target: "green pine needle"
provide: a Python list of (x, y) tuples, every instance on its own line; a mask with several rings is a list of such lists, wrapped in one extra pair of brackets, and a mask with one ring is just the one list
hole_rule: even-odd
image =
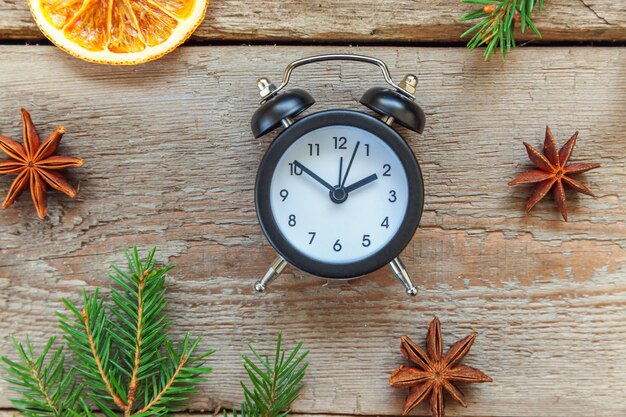
[(529, 27), (541, 39), (541, 34), (531, 19), (531, 14), (536, 4), (541, 11), (543, 7), (543, 0), (491, 0), (461, 0), (465, 3), (481, 5), (481, 7), (463, 16), (459, 21), (469, 21), (479, 19), (476, 23), (461, 35), (461, 38), (472, 36), (467, 45), (469, 49), (485, 46), (483, 54), (487, 61), (496, 48), (500, 49), (503, 61), (508, 53), (516, 46), (514, 35), (516, 20), (519, 21), (522, 33)]
[[(251, 388), (241, 382), (244, 394), (244, 401), (240, 411), (233, 410), (232, 417), (286, 417), (289, 413), (291, 404), (298, 398), (302, 385), (302, 381), (309, 363), (304, 361), (309, 351), (301, 352), (302, 345), (301, 341), (289, 354), (281, 349), (282, 335), (279, 333), (273, 360), (260, 354), (249, 344), (250, 349), (253, 354), (251, 358), (243, 354), (244, 367), (252, 384)], [(228, 413), (224, 410), (224, 417), (228, 417)]]
[(130, 416), (140, 417), (164, 416), (181, 409), (211, 369), (205, 366), (207, 358), (215, 351), (198, 352), (199, 338), (192, 338), (187, 334), (182, 342), (176, 345), (170, 341), (167, 333), (170, 323), (166, 309), (165, 276), (173, 267), (156, 268), (154, 258), (155, 249), (151, 250), (142, 262), (136, 247), (127, 254), (127, 273), (116, 266), (110, 277), (115, 286), (111, 290), (111, 303), (107, 307), (96, 289), (91, 295), (84, 291), (82, 309), (67, 299), (63, 301), (68, 310), (68, 314), (58, 313), (65, 343), (73, 355), (74, 369), (86, 387), (78, 385), (73, 371), (65, 372), (63, 348), (51, 353), (54, 338), (50, 339), (40, 355), (36, 357), (29, 341), (25, 346), (14, 342), (21, 362), (15, 362), (2, 357), (8, 376), (7, 380), (22, 398), (13, 400), (14, 405), (27, 417), (94, 417), (93, 406), (107, 417)]
[(27, 417), (42, 417), (46, 416), (57, 417), (69, 416), (72, 411), (78, 409), (78, 401), (82, 392), (82, 386), (75, 382), (73, 371), (66, 371), (64, 365), (65, 359), (62, 346), (53, 352), (51, 350), (56, 338), (52, 337), (48, 341), (39, 355), (35, 355), (32, 344), (26, 339), (25, 345), (20, 343), (13, 339), (14, 346), (19, 356), (18, 362), (2, 357), (3, 367), (9, 376), (6, 379), (11, 385), (13, 391), (21, 395), (21, 399), (10, 399), (15, 407)]

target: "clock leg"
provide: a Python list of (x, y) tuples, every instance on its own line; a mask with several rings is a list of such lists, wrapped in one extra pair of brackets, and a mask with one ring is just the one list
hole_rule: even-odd
[(254, 288), (256, 292), (264, 292), (267, 284), (278, 276), (283, 270), (287, 264), (287, 261), (280, 256), (277, 256), (270, 266), (268, 270), (265, 274), (262, 279), (256, 282)]
[(403, 263), (399, 257), (395, 257), (389, 264), (397, 278), (400, 280), (405, 287), (409, 295), (413, 296), (417, 295), (417, 289), (414, 284), (413, 284)]

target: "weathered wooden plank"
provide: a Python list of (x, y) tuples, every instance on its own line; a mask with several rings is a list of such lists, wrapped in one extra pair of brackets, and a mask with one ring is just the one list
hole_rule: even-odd
[[(178, 330), (206, 335), (205, 345), (220, 349), (214, 360), (215, 373), (191, 407), (196, 410), (230, 407), (242, 399), (237, 381), (244, 377), (239, 356), (248, 340), (268, 348), (279, 330), (290, 340), (303, 340), (311, 351), (311, 368), (295, 411), (340, 414), (399, 414), (405, 393), (387, 387), (389, 372), (401, 362), (397, 338), (406, 333), (421, 341), (434, 313), (442, 318), (446, 345), (474, 330), (480, 335), (466, 362), (486, 371), (496, 382), (465, 389), (470, 406), (466, 411), (450, 403), (449, 415), (520, 416), (616, 416), (626, 412), (626, 364), (623, 360), (626, 334), (626, 216), (623, 197), (626, 183), (623, 110), (626, 103), (626, 51), (622, 48), (536, 48), (520, 51), (505, 62), (482, 63), (482, 58), (459, 49), (415, 48), (248, 47), (185, 47), (156, 62), (133, 68), (111, 68), (83, 63), (52, 47), (2, 46), (0, 66), (0, 135), (20, 136), (19, 106), (29, 108), (42, 133), (50, 132), (56, 123), (63, 123), (68, 132), (60, 152), (85, 157), (86, 167), (71, 171), (70, 180), (81, 187), (76, 201), (51, 192), (49, 220), (39, 222), (27, 194), (0, 215), (0, 353), (9, 352), (9, 334), (29, 335), (38, 342), (53, 331), (60, 297), (79, 298), (80, 289), (107, 284), (108, 263), (121, 261), (120, 250), (136, 242), (143, 248), (158, 245), (160, 261), (177, 263), (169, 281), (172, 314)], [(427, 129), (422, 137), (403, 130), (423, 168), (427, 199), (421, 227), (404, 254), (407, 265), (422, 293), (410, 300), (386, 269), (354, 282), (329, 283), (290, 269), (264, 296), (252, 295), (251, 285), (274, 257), (256, 222), (253, 201), (254, 172), (270, 139), (253, 140), (248, 121), (258, 102), (254, 82), (259, 75), (278, 79), (286, 63), (298, 57), (332, 51), (369, 53), (386, 61), (397, 79), (410, 70), (420, 73), (419, 100), (427, 112)], [(577, 129), (581, 132), (573, 160), (603, 162), (603, 167), (580, 177), (599, 197), (569, 195), (570, 223), (562, 222), (551, 201), (541, 202), (530, 217), (521, 213), (529, 189), (506, 187), (506, 181), (529, 166), (521, 140), (540, 146), (547, 122), (561, 144)], [(317, 97), (316, 110), (338, 107), (364, 109), (356, 102), (363, 91), (382, 82), (372, 67), (338, 63), (296, 70), (293, 81)], [(6, 384), (0, 384), (0, 407), (8, 407)], [(9, 178), (1, 177), (0, 190), (7, 191)]]
[[(257, 41), (277, 41), (368, 42), (387, 41), (410, 42), (454, 42), (459, 40), (459, 36), (468, 26), (457, 21), (461, 16), (474, 8), (454, 0), (437, 0), (426, 4), (413, 0), (388, 0), (384, 1), (368, 0), (357, 2), (350, 0), (322, 0), (307, 3), (300, 0), (286, 0), (278, 2), (270, 0), (223, 0), (210, 3), (206, 20), (196, 32), (196, 39), (202, 40)], [(626, 16), (622, 2), (607, 0), (555, 0), (546, 3), (544, 11), (536, 14), (536, 22), (545, 40), (559, 41), (626, 40)], [(0, 0), (0, 39), (42, 39), (41, 34), (32, 20), (25, 0)], [(531, 33), (519, 39), (531, 39)]]

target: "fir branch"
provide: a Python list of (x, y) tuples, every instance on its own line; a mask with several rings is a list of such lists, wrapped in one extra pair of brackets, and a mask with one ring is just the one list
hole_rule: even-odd
[[(64, 374), (62, 350), (57, 352), (49, 364), (54, 367), (52, 384), (45, 378), (46, 370), (42, 373), (44, 385), (36, 383), (39, 373), (34, 373), (28, 383), (24, 382), (29, 367), (3, 359), (8, 366), (9, 373), (18, 376), (8, 379), (24, 397), (22, 409), (27, 416), (90, 417), (94, 415), (90, 408), (93, 404), (107, 417), (129, 416), (142, 417), (163, 416), (179, 410), (211, 369), (205, 366), (206, 360), (214, 351), (196, 353), (200, 338), (192, 339), (188, 334), (176, 348), (168, 338), (167, 330), (170, 325), (166, 311), (165, 276), (172, 267), (156, 268), (154, 258), (155, 249), (142, 261), (136, 248), (127, 255), (128, 273), (114, 266), (114, 273), (110, 277), (116, 286), (111, 289), (112, 304), (106, 309), (97, 289), (90, 295), (83, 291), (83, 307), (79, 308), (71, 301), (63, 300), (70, 314), (58, 313), (65, 343), (75, 356), (75, 368), (86, 384), (86, 395), (68, 382), (73, 380), (73, 373)], [(16, 345), (24, 362), (28, 364), (29, 357), (20, 345)], [(59, 385), (48, 398), (44, 388), (55, 384)], [(55, 402), (60, 393), (66, 393), (67, 399), (59, 403)], [(50, 341), (41, 357), (47, 353), (52, 343)], [(39, 372), (41, 366), (33, 368)]]
[(66, 417), (79, 408), (78, 401), (82, 392), (82, 386), (74, 383), (74, 374), (71, 370), (67, 373), (64, 368), (64, 356), (62, 347), (53, 352), (48, 360), (50, 350), (55, 342), (55, 338), (51, 337), (40, 354), (36, 358), (33, 350), (33, 346), (27, 338), (25, 346), (13, 339), (13, 343), (21, 362), (16, 362), (2, 356), (3, 367), (9, 376), (5, 379), (11, 384), (14, 391), (22, 396), (22, 399), (11, 399), (14, 406), (26, 416), (31, 417), (49, 416), (54, 417)]
[(540, 11), (543, 7), (543, 0), (461, 0), (465, 3), (481, 5), (481, 7), (463, 16), (459, 21), (468, 21), (478, 19), (480, 20), (460, 36), (462, 38), (473, 35), (467, 45), (470, 50), (485, 45), (484, 56), (485, 60), (489, 59), (494, 50), (499, 47), (503, 61), (507, 52), (511, 51), (516, 45), (514, 37), (515, 24), (519, 22), (523, 33), (529, 26), (537, 37), (541, 39), (541, 34), (531, 19), (531, 14), (537, 4)]
[(105, 386), (107, 391), (116, 405), (122, 409), (128, 405), (118, 396), (113, 388), (102, 363), (94, 338), (89, 322), (89, 317), (86, 309), (83, 309), (81, 313), (84, 325), (85, 332), (94, 361), (98, 370), (98, 374)]
[(128, 389), (128, 395), (126, 415), (129, 416), (134, 404), (139, 384), (138, 379), (138, 375), (141, 362), (141, 358), (143, 335), (143, 321), (144, 299), (144, 294), (145, 280), (150, 270), (145, 270), (139, 278), (137, 308), (137, 323), (135, 337), (135, 350), (132, 373)]
[(138, 413), (144, 413), (148, 412), (151, 408), (160, 403), (166, 393), (170, 390), (174, 383), (181, 373), (184, 366), (185, 366), (187, 359), (187, 355), (182, 355), (178, 364), (167, 381), (150, 402), (143, 408)]
[[(302, 341), (287, 355), (285, 351), (281, 349), (282, 335), (279, 333), (273, 362), (266, 356), (261, 356), (250, 343), (249, 345), (253, 358), (243, 355), (245, 369), (252, 384), (251, 389), (241, 382), (244, 393), (244, 402), (241, 407), (240, 417), (284, 417), (288, 415), (291, 404), (296, 400), (303, 385), (302, 381), (309, 363), (304, 361), (309, 351), (301, 353)], [(233, 410), (233, 417), (239, 416), (237, 410)], [(223, 417), (227, 417), (226, 410)]]
[(103, 400), (110, 401), (122, 410), (126, 405), (125, 396), (121, 388), (121, 376), (115, 364), (111, 360), (111, 323), (107, 317), (103, 301), (99, 297), (99, 292), (97, 288), (93, 294), (89, 295), (83, 291), (83, 308), (79, 310), (77, 306), (68, 300), (63, 300), (64, 304), (72, 314), (69, 316), (62, 313), (57, 313), (60, 320), (59, 327), (63, 331), (66, 344), (76, 357), (76, 369), (83, 378), (89, 389), (89, 397), (102, 403)]
[(166, 302), (164, 295), (165, 276), (172, 266), (155, 270), (154, 251), (150, 252), (146, 260), (142, 263), (135, 247), (133, 254), (127, 254), (129, 274), (114, 266), (114, 272), (110, 277), (120, 288), (112, 288), (111, 298), (116, 308), (111, 308), (111, 314), (116, 317), (112, 322), (113, 333), (112, 338), (118, 347), (115, 358), (116, 362), (122, 364), (119, 368), (127, 381), (127, 403), (124, 409), (125, 416), (129, 416), (136, 405), (136, 399), (142, 397), (142, 383), (146, 371), (152, 371), (159, 368), (159, 363), (152, 360), (162, 348), (167, 337), (165, 330), (169, 325), (167, 317), (163, 312)]

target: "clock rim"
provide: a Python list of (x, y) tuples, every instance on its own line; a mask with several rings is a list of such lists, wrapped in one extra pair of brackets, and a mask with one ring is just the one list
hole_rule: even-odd
[[(334, 109), (317, 112), (300, 119), (284, 130), (271, 143), (261, 161), (257, 173), (255, 185), (255, 206), (259, 223), (266, 238), (275, 251), (291, 265), (304, 271), (320, 277), (335, 279), (350, 279), (365, 275), (381, 268), (390, 262), (402, 252), (410, 242), (414, 235), (420, 222), (424, 203), (424, 193), (423, 180), (419, 164), (413, 152), (404, 139), (397, 131), (373, 116), (358, 111)], [(362, 260), (346, 263), (328, 263), (311, 258), (297, 249), (285, 238), (275, 221), (271, 208), (270, 197), (271, 181), (277, 164), (284, 153), (289, 147), (304, 135), (314, 130), (332, 125), (357, 127), (372, 133), (389, 146), (399, 159), (407, 175), (409, 196), (407, 209), (403, 221), (394, 237), (379, 250)]]

